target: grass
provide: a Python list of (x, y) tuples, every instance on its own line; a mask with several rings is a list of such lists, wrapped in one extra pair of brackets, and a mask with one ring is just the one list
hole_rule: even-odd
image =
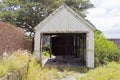
[(18, 70), (27, 65), (27, 64), (29, 60), (29, 53), (28, 55), (27, 51), (17, 50), (19, 51), (14, 52), (10, 55), (8, 55), (4, 57), (0, 60), (0, 76), (2, 76), (11, 72), (15, 70)]
[(119, 77), (120, 71), (120, 64), (115, 62), (111, 62), (107, 65), (101, 66), (102, 67), (98, 67), (95, 69), (91, 69), (91, 70), (85, 67), (81, 67), (75, 66), (77, 67), (73, 66), (75, 67), (71, 66), (49, 66), (41, 67), (34, 57), (33, 56), (33, 60), (32, 58), (31, 61), (29, 65), (29, 68), (28, 73), (26, 78), (23, 79), (26, 80), (60, 80), (65, 77), (69, 76), (73, 76), (77, 79), (75, 80), (120, 80), (120, 75)]
[(100, 67), (97, 68), (93, 70), (91, 70), (82, 78), (80, 79), (83, 80), (120, 80), (120, 64), (115, 62), (112, 62), (107, 65)]
[[(28, 64), (28, 71), (27, 74), (26, 74), (22, 76), (22, 80), (60, 80), (65, 77), (69, 76), (73, 76), (77, 79), (75, 80), (120, 80), (120, 64), (115, 62), (110, 62), (109, 64), (99, 67), (96, 68), (91, 70), (85, 67), (81, 66), (80, 67), (78, 66), (49, 66), (41, 67), (40, 63), (37, 61), (34, 55), (29, 56), (29, 54), (25, 51), (17, 51), (12, 54), (5, 57), (0, 60), (0, 76), (2, 76), (11, 72), (15, 70), (18, 70), (22, 68), (27, 65)], [(46, 56), (47, 55), (48, 57), (48, 54), (44, 55)], [(29, 64), (28, 63), (29, 60), (30, 61)]]
[(83, 75), (89, 71), (89, 69), (83, 66), (60, 66), (58, 67), (54, 67), (58, 69), (58, 70), (61, 74), (59, 75), (62, 75), (62, 79), (64, 77), (70, 76), (73, 76), (77, 79), (75, 80), (80, 80), (80, 79)]
[(47, 68), (49, 67), (44, 67), (42, 68), (40, 64), (39, 64), (34, 56), (33, 57), (32, 55), (31, 60), (29, 64), (28, 70), (27, 77), (24, 77), (23, 80), (53, 80), (59, 77), (60, 77), (57, 69), (56, 69), (52, 67), (51, 67)]
[(23, 80), (60, 80), (65, 77), (70, 75), (75, 76), (76, 79), (79, 80), (81, 76), (80, 72), (81, 73), (84, 73), (88, 71), (88, 70), (90, 70), (85, 67), (76, 67), (68, 66), (70, 67), (66, 66), (68, 67), (64, 66), (49, 66), (41, 67), (41, 65), (37, 61), (34, 56), (32, 56), (30, 61), (28, 70), (27, 77), (24, 77)]
[[(48, 65), (50, 66), (41, 67), (41, 65), (37, 61), (34, 56), (32, 56), (29, 64), (29, 69), (28, 70), (27, 77), (23, 78), (23, 80), (60, 80), (65, 77), (70, 75), (75, 76), (76, 79), (79, 80), (82, 75), (83, 74), (87, 72), (88, 72), (89, 69), (85, 67), (82, 66), (82, 67), (75, 66), (77, 67), (73, 66), (75, 67), (71, 66), (55, 66), (51, 65), (53, 66)], [(42, 53), (42, 59), (47, 58), (50, 56), (49, 52), (45, 51)]]

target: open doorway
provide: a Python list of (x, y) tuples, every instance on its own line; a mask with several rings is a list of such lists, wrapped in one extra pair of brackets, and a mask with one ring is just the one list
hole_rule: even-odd
[[(57, 61), (61, 62), (62, 59), (65, 63), (73, 64), (71, 63), (79, 63), (78, 65), (80, 64), (85, 65), (86, 55), (86, 33), (78, 33), (80, 34), (76, 33), (71, 33), (73, 34), (67, 33), (60, 33), (56, 34), (43, 34), (43, 36), (45, 35), (49, 36), (50, 51), (51, 55), (53, 55), (57, 57), (52, 61), (56, 62)], [(57, 63), (60, 64), (62, 63)]]

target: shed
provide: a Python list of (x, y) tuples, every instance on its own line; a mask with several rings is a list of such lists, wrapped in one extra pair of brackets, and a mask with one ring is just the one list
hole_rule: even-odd
[(50, 37), (51, 47), (51, 51), (53, 55), (58, 56), (72, 56), (76, 58), (80, 58), (84, 60), (86, 64), (86, 66), (90, 68), (94, 68), (94, 32), (96, 29), (96, 28), (88, 23), (88, 22), (75, 12), (69, 7), (66, 5), (62, 5), (56, 10), (52, 13), (45, 19), (35, 27), (35, 31), (34, 46), (34, 51), (37, 57), (41, 62), (42, 58), (41, 60), (42, 52), (42, 40), (44, 35), (49, 35)]

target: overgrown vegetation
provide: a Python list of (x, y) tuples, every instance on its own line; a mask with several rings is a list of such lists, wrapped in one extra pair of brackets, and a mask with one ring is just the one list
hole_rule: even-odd
[(85, 67), (80, 67), (66, 66), (68, 67), (64, 66), (51, 66), (41, 67), (40, 65), (35, 58), (36, 57), (32, 57), (31, 60), (30, 64), (29, 62), (29, 67), (27, 77), (26, 77), (22, 80), (41, 80), (39, 79), (44, 80), (61, 80), (61, 79), (66, 77), (69, 76), (73, 76), (77, 79), (75, 80), (119, 80), (120, 78), (120, 76), (117, 74), (120, 74), (120, 64), (115, 62), (111, 62), (107, 65), (106, 65), (99, 67), (95, 68), (97, 69), (93, 69), (89, 71), (89, 69)]
[(30, 62), (29, 65), (28, 70), (27, 77), (26, 77), (22, 80), (54, 80), (54, 79), (59, 77), (59, 73), (58, 75), (57, 71), (58, 73), (57, 69), (51, 67), (51, 69), (44, 67), (46, 68), (42, 68), (35, 58), (36, 57), (32, 57)]
[(39, 64), (34, 56), (32, 56), (29, 64), (28, 69), (27, 77), (24, 77), (23, 80), (60, 80), (65, 77), (71, 75), (73, 76), (78, 80), (80, 79), (81, 75), (80, 73), (84, 73), (88, 71), (88, 70), (90, 70), (85, 67), (76, 67), (68, 66), (70, 67), (62, 66), (49, 66), (41, 67), (41, 65)]
[(96, 31), (95, 34), (95, 65), (98, 66), (102, 64), (107, 64), (107, 63), (112, 61), (119, 62), (120, 62), (120, 51), (117, 47), (113, 42), (109, 41), (104, 37), (100, 31)]
[[(49, 66), (41, 67), (40, 63), (37, 60), (34, 55), (29, 55), (28, 52), (19, 50), (20, 51), (17, 51), (9, 55), (7, 55), (0, 60), (0, 77), (5, 76), (3, 75), (11, 73), (15, 70), (19, 70), (18, 71), (22, 68), (26, 66), (27, 66), (27, 73), (25, 74), (23, 69), (23, 72), (24, 73), (21, 78), (23, 80), (55, 80), (55, 79), (59, 80), (67, 76), (71, 75), (75, 76), (76, 79), (79, 80), (81, 76), (80, 72), (81, 73), (84, 73), (88, 71), (89, 70), (85, 67), (76, 67), (68, 66), (70, 67), (62, 66)], [(46, 53), (43, 55), (48, 56), (48, 52), (44, 52)], [(29, 65), (28, 63), (29, 61)]]
[[(73, 76), (77, 79), (75, 80), (119, 80), (120, 78), (120, 76), (117, 74), (120, 74), (120, 64), (116, 62), (111, 62), (107, 65), (106, 65), (99, 67), (95, 68), (97, 69), (91, 70), (89, 72), (89, 69), (85, 67), (78, 66), (74, 67), (76, 66), (49, 66), (41, 67), (40, 63), (37, 60), (34, 55), (29, 56), (28, 52), (24, 51), (17, 51), (10, 55), (7, 55), (0, 60), (0, 76), (2, 76), (11, 72), (15, 70), (19, 70), (25, 66), (29, 66), (26, 68), (28, 69), (26, 74), (23, 75), (21, 79), (24, 80), (60, 80), (68, 76)], [(48, 53), (47, 52), (44, 54), (48, 56)], [(84, 74), (87, 73), (86, 75)], [(29, 61), (29, 65), (28, 63)]]
[(120, 80), (120, 64), (115, 62), (112, 62), (107, 65), (100, 67), (97, 68), (88, 72), (84, 77), (79, 80)]
[(7, 55), (0, 60), (0, 77), (11, 72), (15, 70), (18, 70), (24, 67), (25, 65), (26, 67), (29, 60), (29, 53), (28, 55), (27, 51), (23, 51), (19, 50), (9, 55)]

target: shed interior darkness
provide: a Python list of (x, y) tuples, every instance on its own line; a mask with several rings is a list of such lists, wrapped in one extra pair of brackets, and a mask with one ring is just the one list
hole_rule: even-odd
[(42, 34), (43, 37), (46, 36), (50, 37), (49, 38), (50, 47), (50, 51), (51, 55), (53, 55), (57, 57), (58, 56), (60, 56), (64, 58), (70, 57), (75, 59), (76, 58), (78, 59), (85, 64), (86, 60), (86, 33), (46, 33)]

